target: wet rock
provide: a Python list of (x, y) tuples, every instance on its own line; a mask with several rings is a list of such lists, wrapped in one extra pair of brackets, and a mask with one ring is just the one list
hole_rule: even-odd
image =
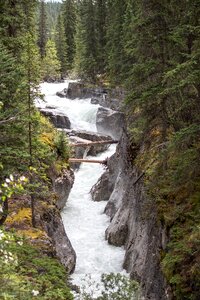
[[(129, 209), (127, 208), (122, 211), (123, 212), (119, 211), (118, 213), (117, 212), (113, 219), (113, 223), (116, 222), (115, 225), (114, 227), (108, 227), (105, 234), (106, 238), (110, 244), (117, 246), (123, 246), (125, 243), (127, 238), (128, 232), (128, 226), (127, 221), (129, 217)], [(120, 219), (120, 222), (117, 222), (118, 219)], [(118, 214), (119, 214), (123, 214), (119, 216)], [(116, 221), (115, 220), (116, 218)]]
[(46, 109), (56, 109), (57, 107), (53, 105), (46, 105)]
[(68, 271), (70, 273), (74, 272), (76, 261), (76, 255), (74, 250), (66, 234), (60, 214), (59, 210), (54, 206), (51, 210), (49, 209), (43, 214), (42, 219), (43, 225), (48, 236), (51, 238), (56, 254), (60, 261)]
[(52, 181), (53, 185), (53, 189), (56, 194), (58, 198), (56, 204), (58, 208), (58, 209), (62, 210), (64, 207), (67, 201), (70, 192), (74, 182), (74, 174), (72, 170), (66, 170), (62, 172), (62, 175), (56, 178)]
[(102, 134), (110, 135), (113, 139), (115, 139), (119, 140), (121, 136), (125, 126), (125, 118), (123, 113), (109, 109), (101, 107), (99, 107), (97, 112), (96, 121), (97, 131)]
[(45, 201), (38, 211), (38, 219), (37, 225), (41, 226), (45, 231), (50, 239), (54, 250), (54, 252), (69, 273), (73, 272), (76, 262), (76, 255), (74, 250), (68, 238), (64, 228), (61, 216), (60, 211), (65, 205), (67, 200), (74, 181), (74, 175), (72, 171), (65, 169), (59, 177), (53, 167), (48, 171), (48, 175), (51, 179), (52, 183), (52, 189), (56, 196), (56, 200), (52, 197), (51, 197)]
[(68, 97), (67, 96), (67, 88), (65, 88), (61, 91), (59, 91), (55, 94), (58, 96), (62, 98)]
[(70, 129), (71, 127), (71, 123), (68, 117), (64, 114), (55, 110), (49, 109), (41, 109), (40, 111), (44, 116), (49, 118), (49, 119), (53, 124), (56, 128), (66, 128)]
[(88, 87), (85, 83), (81, 82), (72, 82), (71, 84), (70, 82), (67, 90), (66, 97), (72, 99), (81, 98), (79, 99), (91, 98), (91, 103), (94, 104), (99, 104), (104, 107), (114, 109), (112, 110), (117, 110), (121, 109), (123, 101), (125, 98), (126, 94), (124, 90), (120, 88), (110, 89), (112, 88), (100, 87)]
[(102, 175), (97, 182), (92, 188), (90, 192), (92, 197), (92, 200), (95, 201), (108, 201), (114, 188), (117, 172), (115, 172), (115, 155), (112, 156), (112, 157), (108, 159), (107, 169)]
[(78, 137), (83, 139), (86, 140), (94, 142), (99, 141), (108, 141), (113, 139), (110, 136), (101, 134), (102, 133), (93, 132), (82, 130), (72, 130), (69, 132), (69, 136), (78, 136)]
[(97, 98), (101, 97), (102, 92), (105, 92), (105, 90), (101, 88), (96, 87), (92, 88), (86, 86), (84, 83), (80, 82), (73, 82), (69, 83), (67, 91), (67, 97), (71, 99), (81, 98), (82, 99), (94, 97), (98, 97)]

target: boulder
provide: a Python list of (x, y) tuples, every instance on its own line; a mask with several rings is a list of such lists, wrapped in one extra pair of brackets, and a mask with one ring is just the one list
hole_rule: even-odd
[(51, 121), (56, 128), (65, 128), (70, 129), (71, 127), (71, 123), (68, 117), (64, 114), (55, 110), (51, 109), (41, 109), (40, 112)]
[(113, 156), (108, 159), (107, 165), (107, 169), (102, 175), (97, 182), (92, 188), (90, 192), (92, 197), (92, 200), (95, 201), (105, 201), (109, 200), (110, 197), (114, 188), (116, 178), (117, 174), (115, 167), (115, 153)]
[(81, 82), (70, 82), (67, 90), (67, 94), (64, 90), (64, 94), (62, 90), (60, 97), (61, 96), (62, 98), (65, 93), (66, 93), (66, 97), (72, 99), (80, 98), (81, 99), (87, 98), (91, 98), (91, 103), (94, 104), (98, 104), (104, 107), (114, 109), (112, 110), (117, 110), (121, 109), (123, 101), (124, 100), (126, 96), (126, 92), (122, 89), (121, 88), (117, 88), (113, 89), (101, 86), (97, 87), (88, 87), (85, 83)]
[(125, 127), (125, 118), (123, 113), (106, 108), (102, 107), (99, 107), (97, 113), (96, 118), (96, 122), (97, 130), (99, 133), (108, 135), (115, 139), (119, 140)]
[(98, 87), (89, 87), (84, 84), (85, 83), (79, 82), (70, 82), (68, 86), (67, 93), (66, 97), (72, 99), (80, 98), (82, 99), (86, 98), (97, 97), (98, 98), (102, 96), (102, 93), (104, 93), (107, 91), (105, 89)]
[(110, 136), (101, 134), (101, 133), (83, 130), (72, 130), (69, 132), (69, 136), (77, 136), (83, 139), (91, 141), (99, 141), (108, 140), (112, 140), (112, 138)]
[(67, 97), (67, 88), (65, 88), (61, 91), (56, 92), (56, 95), (59, 97), (63, 98)]

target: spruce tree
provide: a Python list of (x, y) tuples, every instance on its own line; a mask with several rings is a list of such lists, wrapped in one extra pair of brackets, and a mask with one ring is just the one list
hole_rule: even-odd
[(124, 62), (124, 54), (123, 33), (123, 29), (124, 19), (126, 8), (126, 0), (108, 0), (107, 29), (107, 72), (110, 79), (111, 83), (116, 84), (121, 84), (122, 78), (123, 80), (123, 75), (122, 70)]
[(95, 5), (96, 25), (97, 45), (97, 65), (98, 73), (103, 74), (105, 73), (106, 61), (106, 42), (107, 44), (106, 35), (106, 26), (107, 26), (106, 22), (107, 10), (106, 1), (104, 0), (96, 0)]
[(45, 55), (46, 51), (46, 47), (47, 37), (47, 26), (46, 21), (47, 23), (46, 7), (45, 2), (42, 0), (40, 4), (39, 20), (38, 31), (38, 44), (40, 52), (41, 59), (43, 59)]
[(74, 0), (64, 0), (62, 5), (62, 9), (64, 26), (66, 42), (66, 57), (67, 61), (68, 71), (69, 73), (72, 69), (74, 60), (75, 52), (75, 40), (76, 20), (76, 5)]
[(53, 40), (49, 39), (47, 42), (46, 47), (46, 54), (42, 62), (42, 78), (46, 81), (54, 81), (60, 79), (60, 75), (61, 65), (58, 59), (55, 42)]
[(76, 50), (75, 67), (76, 71), (80, 77), (89, 81), (94, 82), (96, 81), (97, 69), (97, 43), (96, 38), (95, 15), (95, 10), (94, 4), (92, 0), (84, 0), (79, 3), (78, 16), (76, 35)]
[(62, 78), (66, 76), (68, 71), (67, 52), (67, 48), (65, 32), (64, 27), (63, 19), (63, 15), (61, 14), (59, 14), (57, 21), (55, 36), (55, 40), (57, 53), (58, 58), (60, 62), (61, 68), (60, 73), (61, 71), (61, 76)]

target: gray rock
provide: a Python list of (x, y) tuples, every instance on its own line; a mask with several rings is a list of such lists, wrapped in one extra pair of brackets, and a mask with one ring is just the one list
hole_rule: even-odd
[(69, 83), (69, 84), (66, 95), (67, 98), (74, 99), (78, 98), (82, 99), (87, 98), (91, 98), (91, 103), (94, 104), (99, 104), (104, 107), (109, 108), (116, 110), (117, 110), (121, 109), (123, 101), (125, 98), (126, 94), (124, 90), (120, 88), (110, 89), (112, 88), (100, 87), (88, 87), (85, 83), (81, 82), (71, 82), (73, 83)]
[(67, 97), (67, 88), (64, 88), (62, 91), (58, 91), (56, 94), (57, 96), (63, 98)]
[(41, 109), (40, 111), (44, 116), (49, 118), (49, 119), (53, 124), (56, 128), (66, 128), (70, 129), (71, 127), (71, 123), (68, 117), (64, 114), (55, 110), (49, 109)]
[(125, 118), (123, 113), (109, 109), (101, 107), (99, 107), (97, 113), (96, 118), (96, 122), (97, 130), (99, 133), (108, 135), (115, 139), (119, 140), (125, 127)]
[(44, 228), (47, 233), (47, 235), (51, 238), (56, 254), (60, 261), (62, 263), (69, 273), (71, 273), (74, 271), (76, 262), (76, 254), (66, 234), (60, 214), (59, 210), (54, 206), (51, 210), (49, 209), (43, 214), (42, 219), (43, 224)]
[(57, 194), (58, 199), (56, 203), (58, 209), (62, 210), (64, 207), (67, 201), (70, 192), (74, 182), (74, 173), (71, 171), (73, 170), (67, 170), (63, 171), (61, 176), (58, 177), (52, 181), (53, 185), (53, 189), (56, 194)]
[(64, 266), (70, 274), (74, 270), (76, 262), (76, 255), (74, 250), (69, 240), (65, 231), (60, 213), (60, 209), (62, 209), (66, 202), (73, 184), (74, 179), (74, 175), (72, 171), (66, 169), (61, 176), (57, 176), (54, 169), (50, 169), (48, 174), (52, 181), (52, 187), (57, 196), (56, 204), (52, 199), (47, 199), (47, 205), (44, 210), (40, 210), (39, 218), (39, 222), (40, 226), (44, 229), (51, 240), (54, 251), (56, 255)]
[[(118, 246), (124, 245), (125, 249), (125, 256), (123, 266), (129, 272), (132, 278), (140, 282), (143, 296), (145, 300), (164, 300), (171, 299), (169, 294), (167, 285), (160, 266), (160, 251), (166, 244), (164, 236), (163, 238), (164, 231), (161, 225), (158, 221), (156, 208), (154, 202), (149, 199), (145, 192), (142, 177), (135, 185), (136, 179), (142, 173), (133, 166), (133, 162), (138, 150), (130, 142), (128, 136), (124, 133), (117, 147), (117, 151), (112, 158), (112, 163), (104, 175), (106, 179), (105, 184), (107, 188), (109, 180), (108, 176), (113, 185), (110, 197), (105, 209), (106, 214), (110, 215), (111, 222), (106, 231), (105, 235), (109, 243)], [(95, 197), (100, 198), (104, 198), (105, 185), (97, 184)]]
[(92, 197), (92, 200), (95, 201), (108, 201), (113, 191), (116, 179), (117, 173), (116, 171), (115, 173), (115, 155), (112, 156), (112, 157), (108, 159), (107, 168), (107, 169), (102, 175), (97, 182), (92, 188), (90, 192)]

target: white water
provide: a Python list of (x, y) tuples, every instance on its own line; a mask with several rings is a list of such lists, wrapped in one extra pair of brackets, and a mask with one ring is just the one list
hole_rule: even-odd
[(90, 104), (90, 99), (78, 99), (72, 100), (65, 98), (61, 98), (56, 96), (56, 92), (60, 91), (68, 87), (69, 80), (64, 83), (55, 83), (57, 84), (49, 83), (45, 83), (47, 82), (41, 84), (41, 91), (45, 96), (45, 102), (40, 100), (36, 104), (38, 107), (43, 108), (51, 106), (54, 107), (56, 112), (61, 112), (67, 115), (71, 122), (71, 127), (74, 129), (93, 131), (96, 131), (96, 127), (95, 123), (96, 117), (96, 113), (99, 105), (94, 105)]
[[(122, 267), (122, 263), (124, 255), (124, 248), (110, 246), (105, 239), (105, 230), (109, 224), (109, 218), (103, 213), (106, 203), (105, 201), (99, 202), (93, 202), (89, 193), (92, 186), (96, 183), (98, 179), (104, 171), (101, 165), (85, 163), (81, 165), (80, 169), (75, 174), (75, 182), (66, 205), (63, 211), (62, 216), (66, 232), (77, 255), (77, 262), (74, 274), (72, 275), (73, 283), (80, 286), (82, 280), (89, 273), (94, 281), (99, 279), (102, 273), (116, 273), (123, 272)], [(98, 105), (90, 104), (90, 99), (84, 100), (72, 100), (57, 97), (55, 93), (67, 87), (67, 82), (64, 84), (50, 84), (46, 83), (42, 84), (42, 91), (45, 95), (46, 104), (39, 103), (40, 108), (51, 105), (56, 106), (56, 110), (67, 114), (70, 119), (73, 128), (85, 130), (96, 131), (95, 121)], [(98, 156), (98, 158), (103, 159), (113, 154), (115, 150), (115, 146), (111, 146), (108, 150)]]

